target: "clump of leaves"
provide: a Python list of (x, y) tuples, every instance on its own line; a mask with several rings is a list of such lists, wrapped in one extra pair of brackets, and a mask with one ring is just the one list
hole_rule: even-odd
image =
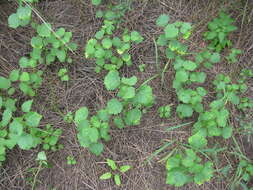
[(169, 118), (171, 115), (171, 106), (169, 105), (165, 105), (167, 106), (163, 106), (159, 107), (158, 111), (160, 118)]
[(238, 62), (238, 58), (237, 60), (238, 55), (239, 55), (243, 52), (239, 49), (232, 48), (231, 51), (228, 56), (225, 57), (229, 63), (234, 63)]
[(253, 174), (253, 165), (250, 161), (242, 159), (241, 159), (237, 168), (235, 178), (236, 184), (232, 184), (235, 185), (238, 189), (239, 187), (237, 186), (240, 186), (244, 188), (245, 189), (249, 189), (249, 186), (248, 188), (251, 178), (252, 180)]
[(106, 121), (104, 121), (97, 116), (92, 116), (88, 121), (89, 110), (85, 107), (81, 107), (81, 108), (77, 110), (74, 117), (74, 121), (77, 127), (78, 132), (77, 135), (79, 142), (81, 146), (86, 147), (94, 154), (98, 156), (102, 153), (104, 147), (101, 141), (102, 139), (106, 141), (110, 141), (110, 135), (108, 134), (109, 130), (109, 123)]
[(237, 29), (237, 27), (233, 25), (234, 20), (227, 14), (223, 12), (221, 12), (218, 17), (214, 19), (210, 22), (208, 23), (208, 27), (209, 31), (207, 31), (204, 35), (205, 39), (212, 42), (209, 45), (209, 47), (218, 52), (225, 48), (226, 47), (230, 47), (232, 44), (232, 42), (227, 38), (229, 34)]
[(87, 42), (85, 50), (85, 54), (86, 58), (95, 58), (96, 62), (96, 66), (95, 71), (100, 73), (101, 69), (112, 70), (116, 70), (120, 68), (125, 64), (128, 66), (132, 65), (131, 55), (127, 52), (130, 50), (132, 43), (139, 43), (144, 39), (137, 31), (133, 31), (130, 33), (126, 29), (121, 38), (117, 37), (112, 37), (113, 32), (115, 28), (112, 21), (105, 20), (101, 30), (95, 34), (96, 39), (92, 38)]
[(104, 83), (107, 90), (118, 90), (117, 95), (118, 99), (114, 98), (109, 101), (107, 105), (107, 109), (109, 113), (114, 115), (114, 123), (118, 128), (122, 128), (126, 126), (138, 125), (140, 122), (142, 116), (142, 112), (141, 108), (150, 107), (154, 102), (154, 98), (151, 87), (147, 85), (143, 85), (138, 88), (133, 87), (137, 84), (137, 77), (133, 76), (129, 78), (124, 77), (120, 78), (118, 71), (111, 71), (105, 76)]
[(126, 173), (130, 168), (131, 170), (131, 166), (129, 165), (124, 165), (119, 167), (114, 160), (108, 159), (107, 158), (107, 162), (106, 162), (108, 166), (109, 166), (112, 171), (108, 172), (105, 173), (100, 176), (101, 181), (102, 180), (105, 180), (113, 178), (116, 185), (119, 186), (121, 185), (121, 174)]
[(60, 77), (61, 81), (68, 81), (69, 79), (69, 77), (67, 73), (68, 73), (68, 70), (65, 68), (61, 68), (58, 72), (58, 76)]
[[(31, 7), (27, 5), (23, 5), (22, 1), (21, 1), (17, 10), (16, 13), (11, 14), (8, 19), (8, 26), (15, 29), (19, 27), (19, 26), (23, 26), (21, 27), (28, 25), (30, 23), (32, 16), (32, 11)], [(31, 2), (38, 2), (38, 0), (34, 0)]]
[(67, 156), (67, 164), (70, 165), (75, 165), (77, 162), (73, 156)]
[(0, 162), (5, 161), (6, 149), (13, 149), (17, 145), (24, 150), (29, 150), (36, 147), (41, 143), (45, 149), (50, 149), (54, 150), (54, 147), (58, 141), (58, 139), (61, 134), (61, 130), (54, 131), (51, 126), (50, 128), (46, 127), (45, 129), (39, 127), (42, 116), (38, 113), (31, 110), (32, 105), (33, 101), (29, 100), (25, 102), (21, 105), (21, 109), (24, 114), (18, 117), (14, 117), (16, 114), (17, 109), (16, 104), (16, 100), (8, 98), (0, 97), (1, 103), (0, 108), (3, 109), (2, 116), (0, 124), (1, 128), (0, 129), (0, 137), (1, 141), (0, 146)]
[(169, 157), (166, 163), (167, 175), (166, 183), (178, 187), (180, 187), (184, 185), (189, 183), (194, 182), (199, 185), (200, 185), (210, 180), (214, 173), (213, 164), (209, 161), (203, 164), (201, 164), (201, 158), (191, 149), (186, 149), (185, 152), (177, 154), (173, 156)]

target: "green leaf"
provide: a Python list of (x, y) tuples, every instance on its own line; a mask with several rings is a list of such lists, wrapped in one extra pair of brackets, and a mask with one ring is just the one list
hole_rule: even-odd
[(197, 68), (197, 64), (189, 60), (183, 62), (183, 66), (186, 70), (193, 71)]
[(96, 6), (100, 5), (102, 1), (103, 0), (92, 0), (92, 4)]
[(106, 49), (110, 49), (112, 46), (112, 40), (108, 38), (106, 38), (102, 40), (102, 46)]
[(124, 173), (128, 171), (128, 170), (132, 167), (128, 165), (125, 165), (121, 166), (119, 170), (120, 170), (120, 172)]
[(92, 143), (97, 143), (97, 142), (99, 138), (99, 133), (97, 129), (95, 128), (89, 128), (88, 132), (89, 134), (89, 138)]
[(88, 107), (82, 107), (78, 109), (75, 114), (74, 120), (77, 126), (78, 125), (79, 125), (82, 120), (86, 120), (88, 116), (89, 112), (87, 108)]
[(6, 90), (11, 87), (11, 83), (10, 80), (4, 77), (0, 76), (0, 89), (2, 89)]
[(120, 102), (115, 98), (112, 99), (107, 102), (107, 109), (109, 114), (113, 114), (116, 115), (120, 113), (122, 111), (123, 107), (122, 103)]
[(1, 127), (2, 126), (3, 127), (7, 126), (10, 121), (12, 117), (12, 113), (11, 109), (7, 108), (8, 109), (5, 109), (2, 115)]
[(50, 37), (51, 35), (51, 33), (52, 29), (51, 24), (47, 23), (44, 23), (40, 25), (37, 27), (37, 34), (38, 32), (39, 36), (44, 37)]
[(182, 118), (187, 117), (191, 117), (193, 113), (193, 110), (191, 106), (185, 104), (181, 104), (179, 105), (178, 105), (176, 110), (180, 117)]
[(115, 118), (114, 116), (113, 122), (116, 126), (117, 127), (121, 129), (125, 127), (124, 123), (121, 117), (117, 116)]
[(135, 88), (126, 86), (122, 86), (124, 87), (121, 87), (117, 95), (123, 99), (130, 99), (134, 97), (135, 95)]
[(112, 173), (110, 172), (106, 172), (108, 173), (103, 173), (105, 174), (101, 175), (99, 179), (104, 180), (110, 179), (112, 177)]
[(98, 116), (100, 120), (104, 121), (108, 121), (110, 118), (110, 116), (107, 110), (106, 109), (102, 109), (98, 111), (97, 116)]
[(163, 14), (159, 16), (156, 21), (156, 25), (160, 27), (165, 27), (168, 23), (170, 19), (168, 15), (164, 14)]
[(181, 71), (177, 71), (175, 76), (175, 80), (179, 82), (186, 82), (187, 81), (189, 77), (189, 73), (183, 70), (179, 70)]
[(194, 147), (194, 148), (201, 149), (207, 146), (207, 139), (199, 132), (195, 134), (190, 137), (189, 137), (188, 141), (190, 145)]
[(17, 143), (21, 149), (26, 150), (28, 150), (36, 146), (36, 142), (34, 140), (33, 136), (30, 134), (22, 134), (24, 135), (20, 136), (17, 142)]
[(143, 37), (139, 34), (140, 33), (136, 31), (132, 31), (130, 35), (131, 40), (134, 42), (139, 43), (143, 41)]
[(18, 16), (15, 12), (14, 14), (11, 14), (8, 18), (8, 23), (9, 27), (16, 29), (20, 24), (20, 21)]
[(28, 72), (22, 72), (22, 74), (20, 76), (20, 81), (24, 82), (28, 82), (30, 80), (30, 76)]
[(9, 79), (13, 82), (17, 81), (19, 78), (19, 70), (12, 70), (9, 76)]
[(41, 37), (37, 36), (35, 38), (34, 36), (31, 40), (31, 46), (34, 48), (41, 49), (43, 46), (43, 41)]
[(220, 62), (220, 58), (221, 60), (220, 55), (219, 53), (215, 53), (213, 54), (212, 54), (210, 58), (210, 62), (215, 63), (216, 63)]
[(183, 171), (177, 170), (173, 171), (170, 171), (167, 173), (166, 184), (175, 185), (173, 186), (180, 187), (184, 185), (189, 181), (190, 177), (191, 176), (186, 175)]
[(199, 185), (201, 185), (206, 182), (210, 180), (213, 176), (214, 170), (212, 166), (213, 164), (210, 162), (209, 162), (205, 163), (205, 164), (201, 171), (195, 174), (194, 178), (194, 182)]
[(65, 50), (63, 48), (62, 50), (58, 50), (56, 51), (56, 55), (60, 62), (64, 62), (66, 59), (67, 55)]
[(31, 108), (33, 101), (34, 100), (29, 100), (25, 102), (24, 102), (21, 107), (23, 112), (29, 112)]
[(232, 136), (233, 132), (233, 128), (230, 126), (226, 126), (228, 127), (224, 127), (222, 130), (222, 135), (224, 139), (228, 139)]
[(103, 151), (103, 150), (104, 147), (102, 143), (96, 143), (92, 144), (88, 147), (91, 152), (97, 156), (99, 156)]
[(135, 105), (139, 105), (139, 104), (144, 106), (148, 106), (152, 105), (154, 101), (154, 97), (153, 94), (152, 89), (151, 87), (147, 85), (144, 85), (140, 87), (139, 88), (137, 91), (135, 96), (132, 101)]
[(171, 39), (176, 38), (178, 36), (179, 32), (178, 28), (174, 27), (176, 26), (172, 24), (168, 24), (165, 28), (164, 30), (166, 38)]
[(108, 159), (107, 160), (107, 165), (110, 166), (113, 171), (115, 171), (117, 168), (117, 166), (114, 160)]
[(36, 160), (39, 161), (47, 161), (47, 157), (45, 151), (42, 151), (38, 153)]
[(23, 126), (19, 121), (15, 119), (16, 120), (13, 120), (10, 124), (9, 129), (10, 133), (11, 133), (18, 136), (22, 135), (23, 131)]
[(138, 109), (133, 109), (129, 111), (128, 111), (125, 116), (125, 123), (129, 126), (135, 125), (139, 125), (140, 123), (141, 118), (142, 116), (142, 112)]
[(137, 79), (138, 80), (136, 76), (133, 76), (129, 78), (122, 77), (121, 82), (126, 85), (133, 86), (137, 83)]
[(114, 176), (114, 180), (116, 185), (119, 186), (121, 185), (121, 180), (119, 174), (115, 174)]
[(32, 11), (30, 7), (29, 6), (25, 6), (25, 7), (20, 6), (17, 10), (17, 14), (19, 19), (22, 20), (26, 20), (30, 19)]
[(38, 127), (41, 119), (42, 119), (42, 115), (41, 115), (36, 112), (30, 112), (25, 116), (26, 124), (29, 126), (34, 127)]
[(105, 76), (104, 83), (107, 90), (115, 90), (120, 84), (120, 79), (119, 72), (117, 71), (113, 71), (115, 70), (111, 71)]

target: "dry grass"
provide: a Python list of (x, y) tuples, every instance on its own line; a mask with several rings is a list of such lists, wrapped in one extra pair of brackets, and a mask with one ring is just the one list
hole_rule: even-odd
[[(38, 176), (38, 190), (48, 190), (53, 187), (59, 190), (169, 190), (177, 189), (165, 185), (165, 171), (164, 164), (156, 162), (174, 148), (172, 145), (147, 165), (142, 163), (165, 142), (170, 140), (183, 141), (189, 136), (190, 125), (172, 132), (165, 132), (165, 128), (183, 123), (173, 115), (172, 119), (164, 120), (159, 119), (157, 109), (160, 105), (169, 104), (177, 105), (177, 99), (172, 87), (173, 70), (170, 66), (165, 75), (164, 90), (158, 77), (149, 83), (154, 89), (157, 104), (146, 114), (140, 126), (130, 128), (123, 130), (111, 129), (112, 141), (105, 144), (105, 151), (101, 157), (92, 156), (86, 149), (79, 147), (74, 126), (64, 124), (60, 112), (65, 114), (69, 111), (74, 111), (79, 107), (84, 105), (90, 108), (92, 113), (97, 109), (103, 107), (108, 99), (113, 95), (103, 89), (102, 76), (93, 73), (93, 63), (83, 58), (82, 48), (73, 56), (74, 64), (69, 66), (71, 73), (71, 81), (66, 85), (60, 82), (56, 75), (57, 65), (50, 67), (47, 71), (45, 80), (36, 100), (36, 108), (44, 117), (43, 123), (50, 123), (57, 127), (63, 129), (63, 136), (60, 142), (65, 145), (63, 150), (49, 154), (49, 162), (52, 163), (52, 168), (42, 170)], [(142, 82), (157, 74), (153, 39), (161, 33), (155, 25), (155, 20), (162, 12), (171, 15), (172, 21), (179, 20), (191, 22), (197, 26), (190, 43), (192, 50), (198, 50), (200, 44), (205, 44), (202, 40), (202, 34), (206, 29), (207, 22), (214, 18), (222, 8), (228, 8), (236, 20), (239, 30), (233, 34), (233, 41), (239, 48), (244, 50), (244, 54), (241, 56), (239, 64), (232, 67), (225, 65), (220, 65), (208, 74), (212, 77), (221, 72), (232, 73), (244, 67), (252, 68), (253, 50), (253, 3), (249, 1), (224, 1), (223, 3), (219, 0), (170, 0), (148, 1), (134, 1), (134, 7), (126, 16), (124, 25), (130, 29), (138, 30), (145, 38), (145, 42), (136, 46), (131, 50), (134, 59), (134, 66), (130, 68), (124, 68), (123, 72), (126, 76), (136, 74)], [(62, 26), (73, 32), (75, 41), (83, 48), (86, 40), (92, 37), (101, 24), (95, 17), (95, 10), (88, 1), (74, 0), (55, 0), (53, 1), (43, 1), (38, 5), (37, 9), (44, 18), (56, 27)], [(3, 2), (0, 6), (0, 75), (7, 76), (11, 70), (18, 67), (18, 61), (19, 57), (26, 55), (30, 48), (28, 41), (34, 33), (26, 28), (12, 30), (7, 27), (7, 16), (15, 10), (15, 3)], [(38, 150), (26, 151), (16, 149), (8, 153), (8, 160), (0, 172), (0, 190), (27, 190), (32, 188), (25, 181), (29, 174), (28, 169), (37, 166), (34, 160)], [(108, 169), (103, 161), (107, 158), (111, 158), (122, 164), (130, 164), (135, 167), (123, 176), (123, 187), (116, 187), (112, 181), (101, 181), (97, 178)], [(179, 189), (186, 190), (228, 190), (229, 179), (218, 177), (202, 186), (190, 185)], [(219, 155), (219, 167), (226, 165), (227, 158), (232, 159), (226, 151)], [(75, 156), (77, 164), (73, 166), (68, 166), (65, 159), (69, 155)], [(237, 136), (243, 151), (247, 152), (248, 148), (244, 148), (245, 143), (242, 136)], [(142, 63), (146, 64), (146, 71), (141, 74), (136, 67)], [(252, 93), (253, 87), (252, 80), (249, 84)], [(166, 60), (160, 59), (161, 66)], [(228, 142), (225, 146), (231, 146), (232, 142)], [(231, 122), (237, 124), (231, 117)], [(191, 119), (182, 122), (195, 121)], [(207, 83), (207, 87), (211, 84)]]

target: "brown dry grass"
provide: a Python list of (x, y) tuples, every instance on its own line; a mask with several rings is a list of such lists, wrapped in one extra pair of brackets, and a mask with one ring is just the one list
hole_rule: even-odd
[[(74, 55), (74, 64), (69, 67), (71, 74), (71, 80), (66, 86), (58, 80), (56, 73), (58, 66), (50, 67), (47, 71), (45, 80), (36, 100), (36, 108), (44, 117), (43, 123), (51, 123), (56, 127), (63, 128), (63, 136), (60, 142), (65, 145), (63, 150), (48, 154), (49, 162), (53, 164), (52, 168), (42, 170), (38, 176), (38, 185), (36, 189), (47, 190), (54, 187), (58, 190), (169, 190), (176, 189), (165, 185), (165, 172), (164, 163), (158, 163), (159, 158), (164, 156), (174, 147), (170, 147), (148, 164), (142, 165), (145, 160), (166, 141), (171, 140), (184, 141), (189, 135), (190, 125), (173, 132), (164, 132), (165, 128), (183, 123), (173, 115), (172, 119), (164, 120), (159, 119), (157, 109), (160, 105), (169, 104), (177, 105), (177, 98), (171, 86), (173, 70), (170, 66), (165, 76), (165, 88), (162, 90), (160, 79), (151, 80), (150, 84), (154, 89), (157, 104), (146, 114), (140, 126), (130, 128), (123, 130), (111, 129), (112, 141), (105, 144), (105, 151), (101, 157), (92, 156), (86, 149), (80, 147), (76, 139), (76, 134), (74, 126), (65, 124), (62, 119), (59, 110), (65, 114), (69, 111), (74, 111), (79, 107), (84, 105), (90, 108), (92, 112), (104, 106), (106, 101), (113, 95), (103, 89), (102, 76), (93, 73), (93, 62), (84, 59), (82, 49)], [(192, 0), (168, 0), (150, 1), (134, 1), (134, 7), (125, 17), (127, 28), (140, 31), (145, 38), (145, 42), (136, 46), (131, 50), (134, 59), (134, 67), (123, 69), (124, 75), (136, 74), (142, 82), (156, 74), (155, 55), (153, 40), (160, 32), (155, 25), (155, 19), (162, 13), (170, 14), (173, 21), (180, 20), (194, 23), (197, 27), (191, 40), (191, 49), (196, 50), (204, 43), (201, 36), (206, 29), (207, 22), (214, 18), (223, 7), (228, 8), (236, 20), (239, 30), (233, 34), (233, 41), (244, 53), (238, 65), (231, 67), (227, 65), (219, 65), (209, 74), (212, 78), (219, 72), (231, 73), (244, 67), (252, 68), (253, 50), (253, 16), (252, 3), (248, 1)], [(73, 32), (75, 42), (84, 47), (86, 40), (92, 37), (101, 24), (94, 16), (96, 11), (88, 1), (74, 0), (52, 0), (40, 2), (37, 8), (42, 16), (56, 27), (62, 26)], [(18, 67), (18, 59), (29, 52), (29, 40), (34, 33), (25, 27), (14, 31), (7, 27), (7, 18), (16, 8), (16, 3), (0, 2), (0, 75), (7, 76), (12, 69)], [(8, 159), (5, 165), (1, 170), (0, 190), (28, 190), (32, 187), (26, 183), (25, 179), (29, 176), (28, 169), (37, 166), (34, 160), (38, 150), (26, 151), (16, 149), (8, 153)], [(103, 162), (107, 158), (112, 158), (120, 164), (131, 164), (134, 168), (124, 175), (122, 188), (116, 187), (112, 181), (101, 181), (97, 178), (108, 169)], [(178, 189), (187, 190), (228, 190), (229, 179), (218, 177), (202, 186), (190, 185)], [(65, 163), (67, 155), (73, 155), (77, 161), (77, 165), (69, 166)], [(219, 155), (220, 162), (219, 167), (226, 165), (228, 154), (224, 152)], [(137, 65), (143, 63), (147, 65), (145, 73), (138, 73)], [(244, 149), (243, 137), (238, 136), (242, 147)], [(182, 122), (195, 121), (191, 119)], [(253, 84), (251, 80), (251, 93)], [(207, 82), (207, 87), (211, 84)], [(227, 146), (232, 145), (228, 142)], [(161, 59), (161, 63), (165, 60)]]

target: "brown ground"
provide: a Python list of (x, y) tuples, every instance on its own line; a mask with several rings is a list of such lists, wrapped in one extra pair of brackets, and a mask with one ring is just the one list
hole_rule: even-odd
[[(112, 94), (103, 89), (102, 76), (93, 72), (93, 62), (83, 59), (83, 48), (88, 38), (92, 37), (101, 24), (95, 17), (95, 10), (88, 0), (47, 0), (40, 2), (37, 8), (42, 16), (56, 27), (62, 26), (73, 32), (75, 42), (79, 44), (81, 48), (73, 57), (75, 61), (69, 68), (71, 72), (71, 79), (68, 86), (60, 82), (55, 72), (59, 66), (55, 65), (48, 69), (45, 80), (36, 99), (37, 110), (44, 116), (43, 124), (48, 123), (63, 129), (63, 136), (61, 141), (65, 149), (55, 152), (51, 152), (48, 156), (52, 168), (43, 170), (38, 176), (39, 182), (36, 189), (41, 190), (49, 190), (53, 187), (58, 190), (170, 190), (177, 189), (165, 185), (165, 164), (156, 162), (172, 150), (173, 146), (168, 148), (148, 164), (142, 165), (144, 161), (165, 142), (172, 139), (182, 141), (190, 135), (189, 125), (172, 132), (164, 132), (165, 128), (189, 121), (194, 121), (195, 118), (184, 121), (179, 120), (173, 115), (172, 119), (164, 120), (159, 119), (157, 112), (159, 106), (167, 104), (177, 104), (177, 98), (171, 86), (173, 74), (173, 69), (169, 68), (165, 78), (165, 89), (161, 88), (160, 79), (151, 80), (150, 84), (154, 89), (157, 104), (145, 115), (140, 126), (129, 128), (123, 130), (111, 129), (112, 141), (105, 144), (106, 148), (102, 156), (98, 157), (91, 155), (86, 149), (79, 147), (74, 126), (65, 124), (57, 108), (65, 114), (69, 111), (74, 111), (81, 106), (88, 106), (91, 112), (103, 106)], [(231, 74), (243, 67), (252, 68), (253, 54), (253, 1), (187, 0), (162, 0), (152, 1), (144, 0), (135, 2), (133, 8), (126, 16), (126, 25), (130, 30), (135, 29), (145, 36), (145, 42), (135, 47), (131, 51), (135, 65), (130, 68), (125, 68), (121, 71), (126, 75), (136, 73), (142, 82), (156, 74), (155, 55), (153, 40), (160, 32), (155, 25), (155, 20), (162, 12), (170, 15), (172, 20), (179, 20), (191, 22), (197, 26), (191, 41), (191, 49), (198, 49), (200, 44), (204, 45), (201, 37), (206, 28), (206, 23), (217, 15), (220, 9), (227, 8), (236, 20), (236, 24), (240, 28), (231, 36), (235, 46), (245, 51), (239, 63), (232, 67), (220, 64), (209, 74), (212, 78), (219, 72), (225, 71)], [(33, 33), (33, 29), (21, 28), (14, 30), (7, 27), (7, 18), (16, 8), (16, 4), (3, 1), (0, 1), (0, 75), (7, 76), (12, 69), (18, 67), (18, 59), (30, 51), (29, 41)], [(25, 151), (16, 149), (8, 153), (8, 160), (0, 172), (0, 190), (28, 190), (32, 187), (24, 180), (29, 176), (28, 169), (37, 166), (34, 160), (39, 150)], [(106, 158), (114, 159), (120, 164), (129, 164), (135, 167), (123, 176), (123, 185), (119, 188), (111, 181), (102, 181), (97, 178), (108, 169), (104, 162)], [(178, 189), (187, 190), (226, 190), (231, 180), (229, 176), (223, 177), (216, 174), (216, 178), (202, 186), (190, 185)], [(219, 156), (218, 168), (227, 165), (227, 157), (232, 158), (223, 151)], [(76, 165), (70, 166), (65, 163), (67, 155), (73, 155), (77, 161)], [(243, 150), (247, 152), (253, 149), (251, 145), (245, 146), (243, 137), (238, 136), (238, 140), (241, 144)], [(138, 72), (137, 65), (144, 63), (148, 66), (144, 73)], [(251, 90), (253, 87), (253, 81), (250, 82)], [(232, 117), (230, 122), (236, 123)], [(225, 146), (232, 142), (225, 142)], [(209, 86), (210, 81), (204, 85)], [(208, 98), (212, 99), (212, 93)]]

